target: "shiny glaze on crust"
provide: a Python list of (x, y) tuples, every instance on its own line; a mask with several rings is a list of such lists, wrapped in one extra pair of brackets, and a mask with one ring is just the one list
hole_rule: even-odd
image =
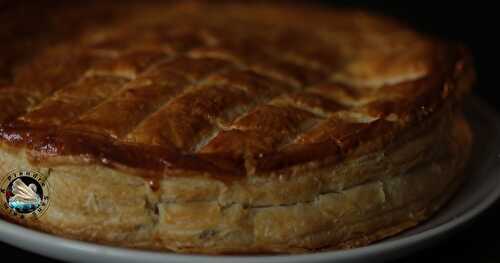
[[(421, 53), (410, 59), (424, 59), (415, 65), (407, 65), (408, 72), (394, 72), (409, 76), (392, 83), (389, 63), (411, 63), (396, 56), (390, 62), (376, 56), (362, 67), (374, 67), (375, 80), (363, 80), (364, 68), (357, 79), (347, 66), (354, 58), (341, 48), (332, 48), (320, 31), (307, 33), (329, 13), (316, 10), (303, 13), (282, 6), (289, 16), (274, 17), (272, 12), (279, 12), (280, 6), (270, 10), (270, 14), (260, 12), (260, 6), (214, 6), (199, 4), (180, 4), (173, 7), (170, 13), (154, 24), (134, 24), (126, 19), (133, 11), (125, 7), (115, 14), (117, 20), (105, 26), (123, 28), (115, 32), (103, 30), (98, 26), (82, 26), (82, 33), (55, 47), (42, 49), (29, 63), (21, 64), (11, 83), (0, 87), (0, 100), (5, 110), (0, 115), (0, 138), (8, 148), (28, 148), (31, 161), (39, 163), (60, 161), (95, 162), (116, 168), (125, 167), (136, 169), (145, 176), (168, 175), (177, 170), (189, 170), (227, 178), (237, 178), (286, 168), (293, 165), (328, 158), (339, 160), (351, 155), (358, 146), (384, 138), (366, 151), (382, 148), (403, 130), (426, 119), (447, 100), (455, 100), (459, 91), (456, 83), (470, 68), (470, 58), (461, 47), (411, 35), (408, 40), (422, 42)], [(233, 11), (235, 15), (208, 21), (216, 8)], [(400, 30), (399, 25), (385, 20), (376, 30)], [(318, 17), (305, 26), (291, 20), (295, 16)], [(276, 34), (276, 39), (263, 34), (261, 26), (273, 22), (278, 24), (267, 32)], [(171, 28), (164, 26), (168, 21), (181, 22), (182, 26)], [(364, 38), (361, 25), (351, 31)], [(175, 15), (176, 10), (189, 16), (190, 21)], [(339, 25), (347, 26), (340, 13)], [(388, 74), (387, 79), (378, 80), (378, 75)], [(149, 13), (145, 12), (135, 19), (144, 19)], [(231, 26), (221, 27), (233, 19)], [(235, 19), (241, 14), (246, 19)], [(425, 72), (420, 69), (425, 64)]]
[(160, 146), (149, 146), (129, 144), (118, 144), (113, 139), (94, 134), (84, 134), (76, 132), (60, 132), (54, 127), (34, 127), (19, 123), (11, 123), (7, 126), (2, 125), (0, 128), (0, 135), (2, 140), (8, 142), (11, 146), (18, 147), (25, 147), (31, 150), (30, 158), (33, 163), (41, 163), (48, 160), (52, 157), (63, 156), (77, 156), (88, 162), (97, 162), (106, 166), (125, 165), (129, 167), (149, 171), (163, 171), (172, 169), (191, 170), (211, 173), (215, 175), (237, 175), (243, 172), (235, 167), (230, 168), (217, 166), (209, 161), (209, 156), (183, 154), (171, 148)]

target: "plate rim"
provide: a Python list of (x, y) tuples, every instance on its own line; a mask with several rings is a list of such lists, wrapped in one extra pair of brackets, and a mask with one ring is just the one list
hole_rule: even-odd
[[(338, 262), (345, 262), (361, 255), (365, 256), (373, 256), (393, 250), (406, 248), (416, 243), (422, 243), (441, 236), (470, 221), (483, 212), (500, 198), (500, 176), (492, 176), (495, 183), (490, 190), (481, 197), (473, 207), (460, 215), (441, 224), (421, 232), (397, 239), (376, 243), (362, 247), (344, 250), (326, 251), (304, 254), (272, 255), (209, 255), (187, 254), (130, 249), (97, 244), (65, 238), (34, 230), (0, 219), (0, 241), (15, 247), (54, 258), (63, 259), (60, 255), (77, 252), (73, 255), (89, 254), (93, 257), (100, 257), (110, 261), (124, 259), (131, 257), (143, 257), (145, 262), (169, 261), (176, 262), (192, 262), (196, 261), (211, 262), (221, 262), (221, 263), (238, 261), (245, 262), (301, 262), (305, 260), (319, 262), (335, 259)], [(500, 116), (489, 104), (482, 99), (473, 96), (467, 103), (472, 111), (490, 120), (500, 131)], [(56, 253), (41, 253), (38, 249), (26, 248), (31, 245), (20, 245), (15, 242), (9, 242), (9, 239), (23, 239), (25, 243), (34, 244), (38, 242), (44, 242), (46, 247), (61, 250)], [(497, 156), (490, 156), (485, 162), (485, 166), (492, 166), (500, 169), (500, 164), (493, 163)], [(487, 171), (493, 173), (500, 170)]]

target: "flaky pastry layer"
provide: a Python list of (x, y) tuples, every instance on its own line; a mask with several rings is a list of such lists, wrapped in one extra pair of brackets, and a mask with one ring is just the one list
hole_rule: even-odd
[[(295, 252), (360, 246), (394, 234), (413, 226), (432, 215), (456, 190), (462, 179), (462, 172), (471, 144), (471, 134), (465, 121), (455, 114), (448, 112), (437, 123), (409, 136), (408, 140), (395, 143), (394, 147), (342, 163), (327, 169), (313, 169), (290, 176), (253, 178), (228, 184), (203, 176), (194, 177), (165, 178), (160, 181), (158, 190), (153, 191), (147, 180), (101, 166), (61, 165), (42, 169), (50, 175), (48, 181), (51, 186), (51, 204), (45, 215), (37, 221), (23, 223), (41, 230), (72, 238), (108, 244), (131, 247), (203, 253), (272, 253)], [(25, 160), (22, 154), (14, 155), (1, 151), (1, 173), (20, 167), (38, 169)]]
[[(470, 54), (462, 46), (419, 34), (392, 20), (353, 10), (324, 10), (312, 7), (258, 3), (212, 3), (197, 1), (165, 3), (145, 2), (115, 4), (97, 0), (80, 8), (65, 4), (54, 5), (50, 10), (19, 7), (9, 11), (33, 15), (22, 21), (0, 17), (0, 34), (13, 41), (1, 44), (0, 73), (0, 175), (14, 169), (35, 169), (47, 174), (52, 191), (50, 209), (38, 220), (25, 220), (18, 223), (66, 237), (120, 246), (202, 253), (285, 253), (360, 246), (400, 232), (429, 217), (453, 194), (459, 184), (471, 142), (469, 129), (460, 116), (461, 101), (475, 80)], [(16, 28), (32, 29), (34, 34), (17, 33)]]

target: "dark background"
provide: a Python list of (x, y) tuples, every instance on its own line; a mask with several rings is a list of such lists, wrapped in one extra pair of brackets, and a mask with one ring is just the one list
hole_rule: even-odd
[(500, 32), (498, 27), (500, 15), (493, 4), (488, 5), (486, 1), (442, 1), (438, 0), (430, 1), (368, 1), (364, 0), (352, 1), (345, 0), (335, 1), (324, 0), (315, 2), (325, 6), (361, 7), (379, 13), (397, 18), (411, 25), (418, 30), (438, 37), (464, 43), (473, 52), (477, 72), (478, 82), (474, 92), (496, 106), (497, 112), (500, 107), (500, 102), (495, 93), (496, 87), (494, 76), (500, 73), (494, 72), (498, 66), (495, 60), (499, 52), (493, 48), (498, 46), (498, 36)]
[[(497, 87), (496, 78), (498, 64), (496, 60), (498, 53), (497, 49), (499, 32), (498, 25), (499, 14), (493, 4), (488, 5), (486, 1), (441, 1), (437, 0), (431, 1), (318, 1), (326, 6), (337, 5), (352, 7), (361, 7), (390, 16), (396, 17), (401, 20), (410, 24), (417, 30), (443, 38), (464, 43), (471, 51), (474, 57), (477, 74), (477, 83), (472, 93), (478, 95), (496, 108), (497, 112), (500, 112), (500, 98), (496, 95)], [(468, 262), (489, 263), (500, 262), (500, 201), (465, 228), (454, 234), (454, 236), (438, 245), (423, 251), (419, 251), (393, 263), (442, 262)]]
[[(468, 46), (474, 55), (477, 72), (477, 84), (473, 92), (478, 95), (500, 110), (500, 100), (496, 95), (497, 84), (495, 77), (500, 74), (496, 72), (498, 66), (496, 62), (498, 41), (494, 41), (499, 33), (498, 24), (499, 14), (494, 13), (496, 9), (492, 4), (488, 5), (480, 1), (383, 1), (330, 1), (324, 0), (312, 2), (328, 7), (333, 5), (351, 7), (360, 7), (398, 18), (414, 26), (417, 30), (448, 39), (462, 42)], [(408, 263), (444, 261), (491, 263), (500, 262), (500, 202), (496, 204), (466, 227), (438, 245), (422, 251), (415, 251), (414, 254), (396, 261), (393, 263)], [(28, 261), (41, 262), (50, 262), (51, 260), (16, 249), (6, 245), (0, 244), (0, 250), (8, 252), (10, 256)], [(0, 9), (4, 2), (0, 0)]]

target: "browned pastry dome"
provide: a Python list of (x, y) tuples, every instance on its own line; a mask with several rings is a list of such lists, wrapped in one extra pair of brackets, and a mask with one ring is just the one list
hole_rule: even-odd
[(36, 169), (48, 174), (51, 187), (51, 204), (43, 218), (19, 222), (61, 236), (123, 246), (208, 253), (298, 252), (312, 250), (360, 246), (397, 233), (427, 218), (445, 202), (458, 186), (471, 142), (468, 126), (460, 116), (460, 101), (471, 86), (474, 75), (469, 57), (463, 48), (416, 33), (391, 20), (355, 11), (281, 5), (183, 2), (179, 3), (129, 3), (118, 6), (101, 2), (79, 9), (64, 6), (47, 12), (47, 17), (59, 17), (60, 21), (45, 24), (46, 32), (31, 41), (36, 48), (17, 46), (22, 38), (14, 38), (3, 50), (12, 50), (0, 64), (0, 176), (13, 169)]

